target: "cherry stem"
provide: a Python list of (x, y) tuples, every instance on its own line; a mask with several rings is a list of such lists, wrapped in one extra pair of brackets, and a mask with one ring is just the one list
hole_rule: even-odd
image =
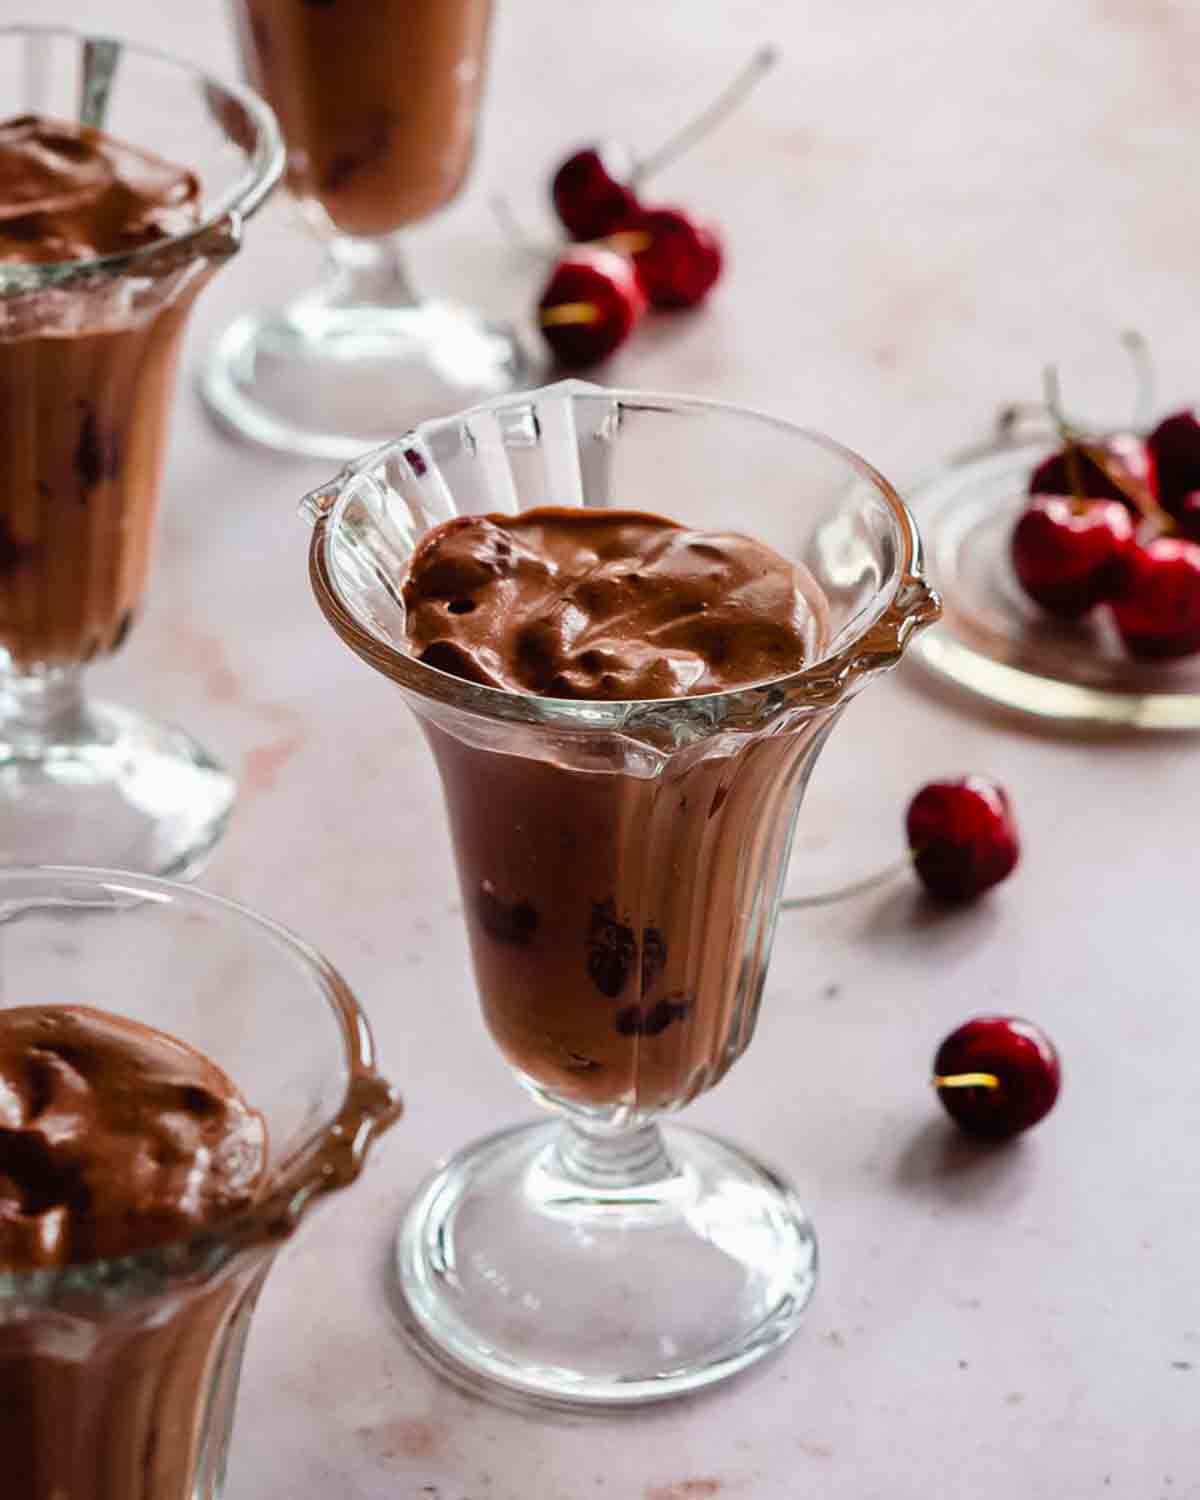
[(669, 162), (684, 153), (708, 134), (736, 108), (778, 60), (779, 48), (769, 44), (761, 47), (744, 67), (708, 107), (637, 164), (632, 173), (631, 184), (635, 189)]
[(830, 905), (855, 896), (866, 893), (891, 881), (898, 875), (908, 870), (915, 856), (911, 852), (882, 869), (855, 882), (827, 891), (807, 896), (784, 899), (781, 903), (782, 910), (796, 910)]
[[(1044, 373), (1044, 389), (1048, 381), (1052, 384), (1053, 396), (1040, 402), (1014, 402), (1001, 407), (996, 417), (996, 437), (1002, 444), (1016, 440), (1018, 430), (1024, 423), (1043, 424), (1048, 415), (1059, 439), (1082, 441), (1079, 432), (1061, 410), (1056, 368), (1050, 366)], [(1135, 431), (1144, 431), (1152, 424), (1155, 401), (1155, 377), (1148, 342), (1137, 330), (1124, 330), (1119, 337), (1132, 363), (1135, 386), (1134, 403), (1131, 424)]]
[(959, 1088), (980, 1087), (992, 1090), (1000, 1088), (1000, 1080), (996, 1075), (986, 1072), (967, 1072), (953, 1075), (935, 1075), (931, 1081), (935, 1088)]
[(1132, 364), (1135, 388), (1132, 424), (1135, 430), (1142, 431), (1151, 426), (1154, 409), (1154, 371), (1147, 340), (1139, 331), (1130, 329), (1122, 332), (1120, 341), (1128, 354)]
[[(1160, 505), (1148, 486), (1128, 478), (1111, 459), (1103, 443), (1076, 428), (1067, 418), (1062, 410), (1058, 374), (1055, 366), (1049, 364), (1044, 370), (1044, 396), (1046, 408), (1055, 426), (1061, 443), (1073, 498), (1079, 502), (1086, 501), (1081, 458), (1089, 458), (1130, 503), (1143, 520), (1154, 523), (1162, 534), (1176, 531), (1175, 521)], [(1144, 357), (1145, 345), (1139, 334), (1123, 335), (1123, 341), (1134, 358)]]
[(632, 229), (619, 231), (603, 238), (587, 242), (599, 248), (610, 249), (616, 253), (627, 256), (632, 256), (648, 248), (653, 240), (653, 236), (645, 230)]
[(1057, 367), (1051, 363), (1043, 368), (1043, 385), (1044, 403), (1061, 440), (1065, 443), (1072, 441), (1077, 434), (1063, 412), (1061, 402), (1061, 389)]
[(600, 311), (595, 303), (583, 301), (577, 301), (552, 305), (540, 310), (539, 319), (542, 326), (582, 325), (596, 323), (600, 318)]
[(532, 236), (518, 218), (507, 198), (500, 192), (491, 195), (489, 202), (493, 214), (506, 238), (525, 255), (536, 259), (555, 258), (560, 252), (560, 247), (551, 241), (539, 241)]

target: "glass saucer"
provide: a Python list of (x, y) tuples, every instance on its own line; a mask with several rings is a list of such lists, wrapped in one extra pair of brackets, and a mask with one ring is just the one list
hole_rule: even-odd
[(961, 459), (915, 486), (906, 496), (926, 541), (930, 580), (943, 597), (942, 624), (917, 638), (911, 656), (923, 666), (977, 698), (1064, 728), (1119, 728), (1154, 731), (1200, 730), (1200, 656), (1160, 665), (1138, 662), (1125, 655), (1108, 612), (1102, 608), (1081, 622), (1061, 622), (1043, 613), (1021, 590), (1009, 560), (1009, 536), (1024, 503), (1030, 470), (1053, 449), (1052, 442), (1023, 442)]

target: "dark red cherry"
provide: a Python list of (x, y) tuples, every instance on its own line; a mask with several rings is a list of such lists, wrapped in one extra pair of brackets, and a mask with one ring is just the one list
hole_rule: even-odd
[(563, 162), (553, 177), (551, 191), (555, 209), (566, 230), (575, 240), (590, 240), (605, 237), (633, 222), (640, 211), (640, 204), (632, 187), (633, 163), (624, 149), (612, 143), (577, 150)]
[(674, 309), (693, 307), (702, 301), (722, 273), (723, 252), (720, 240), (713, 229), (695, 223), (684, 211), (674, 208), (645, 209), (628, 227), (634, 246), (632, 255), (639, 282), (649, 302), (657, 308)]
[(933, 1061), (933, 1082), (942, 1104), (958, 1125), (972, 1135), (993, 1140), (1005, 1139), (1024, 1131), (1044, 1118), (1056, 1102), (1061, 1087), (1061, 1068), (1057, 1050), (1043, 1031), (1031, 1022), (1013, 1017), (983, 1016), (968, 1021), (944, 1039)]
[(561, 164), (552, 178), (551, 193), (556, 212), (567, 231), (576, 240), (598, 240), (630, 226), (641, 211), (637, 191), (641, 184), (704, 138), (734, 110), (778, 59), (778, 51), (773, 45), (760, 46), (747, 63), (713, 100), (651, 153), (635, 161), (624, 148), (612, 142), (580, 148)]
[(1158, 498), (1158, 483), (1154, 456), (1148, 444), (1135, 434), (1117, 433), (1093, 440), (1072, 440), (1035, 467), (1030, 477), (1027, 493), (1119, 500), (1136, 513), (1152, 511)]
[(1200, 414), (1194, 409), (1185, 409), (1169, 415), (1152, 432), (1148, 441), (1158, 467), (1162, 506), (1171, 514), (1180, 516), (1187, 496), (1200, 490)]
[(630, 261), (612, 251), (588, 247), (577, 247), (558, 261), (539, 299), (538, 315), (542, 333), (560, 364), (581, 368), (602, 361), (623, 343), (644, 311), (645, 301)]
[(1180, 531), (1185, 537), (1194, 541), (1200, 541), (1200, 487), (1184, 494), (1182, 498), (1176, 502), (1173, 515)]
[(1007, 794), (997, 783), (972, 774), (962, 778), (931, 783), (923, 787), (910, 802), (906, 820), (907, 838), (917, 875), (933, 896), (950, 903), (967, 902), (1007, 877), (1017, 865), (1020, 850), (1019, 837)]
[(1183, 538), (1162, 536), (1135, 548), (1124, 588), (1112, 604), (1113, 614), (1123, 642), (1130, 654), (1144, 660), (1167, 660), (1200, 653), (1200, 543)]
[(1059, 495), (1035, 495), (1012, 530), (1010, 553), (1016, 575), (1026, 593), (1047, 611), (1064, 618), (1075, 618), (1116, 595), (1123, 585), (1135, 543), (1134, 521), (1128, 508), (1121, 501), (1077, 499)]

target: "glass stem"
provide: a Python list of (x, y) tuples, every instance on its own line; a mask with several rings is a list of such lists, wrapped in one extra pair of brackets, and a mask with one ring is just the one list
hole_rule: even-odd
[(640, 1188), (673, 1176), (676, 1170), (668, 1154), (658, 1124), (652, 1121), (625, 1126), (599, 1123), (569, 1116), (563, 1122), (556, 1145), (556, 1165), (565, 1178), (584, 1189), (595, 1191), (609, 1191)]
[(75, 742), (82, 737), (85, 721), (81, 668), (75, 665), (0, 676), (0, 735), (10, 756), (39, 758), (46, 746)]
[(419, 306), (421, 299), (410, 278), (398, 235), (367, 239), (338, 236), (330, 240), (327, 249), (328, 304), (345, 308), (366, 307), (402, 308)]

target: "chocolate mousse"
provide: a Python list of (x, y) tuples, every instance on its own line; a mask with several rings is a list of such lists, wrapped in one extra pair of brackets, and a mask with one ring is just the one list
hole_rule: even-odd
[[(421, 715), (443, 779), (481, 998), (489, 1028), (515, 1068), (544, 1096), (614, 1110), (652, 1110), (680, 1104), (716, 1081), (749, 1041), (758, 1003), (745, 978), (771, 934), (772, 897), (786, 857), (796, 778), (823, 720), (797, 713), (766, 733), (732, 732), (640, 749), (617, 734), (547, 725), (478, 728), (468, 714)], [(516, 694), (588, 701), (676, 699), (736, 690), (795, 673), (824, 647), (824, 605), (806, 572), (761, 543), (735, 533), (690, 530), (662, 517), (627, 511), (574, 508), (455, 518), (426, 534), (412, 556), (402, 586), (408, 646), (426, 664), (469, 681)]]
[(265, 1125), (215, 1063), (161, 1032), (110, 1014), (79, 1006), (33, 1006), (0, 1010), (0, 1268), (25, 1269), (122, 1256), (192, 1234), (250, 1205), (255, 1196), (265, 1164)]
[(469, 680), (512, 691), (566, 699), (643, 700), (724, 691), (796, 671), (808, 655), (814, 616), (798, 585), (797, 567), (768, 548), (739, 534), (693, 531), (659, 516), (616, 510), (545, 508), (513, 516), (458, 517), (424, 538), (410, 564), (403, 592), (408, 642), (424, 662)]
[[(189, 307), (209, 268), (202, 260), (183, 258), (170, 268), (131, 268), (127, 274), (66, 277), (59, 285), (5, 288), (0, 300), (0, 447), (6, 455), (0, 481), (0, 647), (18, 669), (71, 664), (116, 647), (122, 641), (143, 593), (177, 356)], [(85, 126), (24, 114), (0, 124), (0, 272), (6, 265), (75, 267), (160, 244), (198, 225), (201, 209), (200, 185), (190, 172)]]
[[(6, 1315), (0, 1322), (0, 1493), (23, 1500), (191, 1500), (196, 1475), (205, 1494), (222, 1457), (201, 1451), (212, 1404), (228, 1398), (229, 1349), (237, 1366), (236, 1320), (248, 1313), (261, 1272), (237, 1268), (191, 1285), (148, 1270), (136, 1282), (87, 1264), (96, 1257), (120, 1257), (212, 1230), (260, 1196), (266, 1159), (266, 1125), (216, 1064), (162, 1032), (104, 1012), (76, 1006), (33, 1006), (0, 1010), (0, 1280)], [(63, 1288), (51, 1306), (30, 1278), (29, 1300), (22, 1302), (21, 1275), (63, 1276)]]
[(288, 148), (289, 184), (301, 201), (318, 203), (333, 226), (343, 234), (366, 237), (387, 234), (431, 214), (454, 197), (470, 164), (492, 0), (238, 0), (239, 30), (247, 76), (275, 110)]

